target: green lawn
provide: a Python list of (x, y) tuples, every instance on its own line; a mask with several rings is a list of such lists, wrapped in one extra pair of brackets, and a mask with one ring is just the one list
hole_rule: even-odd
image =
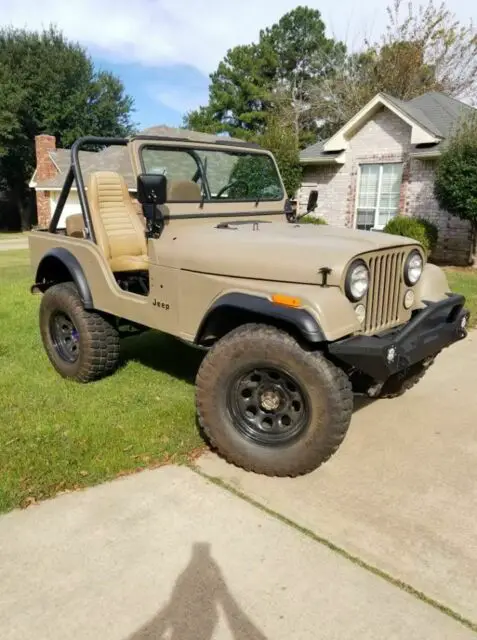
[(41, 345), (37, 319), (40, 298), (29, 293), (31, 280), (27, 251), (0, 252), (0, 512), (48, 497), (60, 491), (94, 484), (137, 469), (152, 466), (173, 460), (181, 461), (204, 445), (195, 426), (193, 382), (201, 354), (177, 341), (152, 332), (124, 340), (124, 366), (112, 377), (87, 386), (62, 380), (52, 369)]
[(26, 233), (18, 232), (10, 232), (0, 231), (0, 241), (3, 240), (17, 240), (25, 238), (26, 239), (27, 238), (27, 234)]
[(473, 268), (463, 269), (446, 268), (445, 270), (451, 287), (454, 291), (461, 293), (467, 298), (466, 307), (470, 310), (471, 314), (470, 326), (477, 329), (477, 269)]
[[(63, 380), (52, 369), (41, 345), (37, 321), (39, 298), (28, 293), (31, 282), (27, 251), (0, 252), (0, 512), (26, 505), (59, 492), (98, 483), (121, 474), (171, 461), (184, 461), (204, 446), (196, 428), (193, 395), (193, 382), (202, 354), (170, 338), (152, 332), (123, 341), (123, 365), (115, 376), (84, 386)], [(468, 305), (473, 311), (473, 326), (477, 326), (477, 271), (448, 269), (448, 275), (453, 288), (468, 296)]]

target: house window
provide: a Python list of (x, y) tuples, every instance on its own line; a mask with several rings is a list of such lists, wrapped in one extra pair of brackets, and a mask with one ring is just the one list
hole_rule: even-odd
[(402, 177), (402, 163), (388, 163), (384, 164), (371, 164), (361, 165), (360, 170), (356, 223), (356, 227), (363, 230), (378, 229), (383, 229), (387, 222), (399, 212), (400, 192)]

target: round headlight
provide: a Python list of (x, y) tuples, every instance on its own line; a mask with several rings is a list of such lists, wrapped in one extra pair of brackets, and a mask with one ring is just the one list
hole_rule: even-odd
[(413, 250), (409, 255), (406, 261), (404, 271), (404, 277), (407, 285), (412, 286), (416, 284), (419, 280), (422, 274), (423, 270), (423, 259), (419, 251)]
[(346, 294), (349, 299), (355, 302), (363, 298), (367, 291), (369, 286), (369, 271), (365, 263), (358, 259), (357, 261), (353, 262), (349, 268), (346, 278), (345, 285)]

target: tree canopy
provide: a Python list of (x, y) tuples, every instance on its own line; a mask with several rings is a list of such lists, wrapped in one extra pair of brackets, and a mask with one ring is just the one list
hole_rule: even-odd
[(395, 0), (387, 9), (388, 23), (384, 33), (374, 44), (366, 41), (360, 50), (343, 57), (332, 74), (326, 77), (320, 85), (315, 87), (313, 110), (321, 115), (325, 122), (324, 134), (333, 133), (379, 92), (384, 92), (403, 100), (409, 100), (429, 91), (440, 91), (462, 100), (475, 101), (477, 86), (477, 33), (472, 23), (463, 26), (444, 3), (437, 5), (431, 0), (422, 5)]
[(223, 61), (219, 63), (217, 70), (210, 76), (209, 99), (208, 105), (190, 113), (185, 118), (185, 125), (190, 128), (208, 131), (226, 131), (237, 137), (251, 138), (266, 131), (269, 117), (280, 103), (281, 112), (284, 103), (288, 105), (292, 127), (298, 143), (302, 146), (315, 138), (317, 129), (314, 116), (309, 109), (309, 96), (313, 83), (333, 72), (333, 64), (344, 55), (345, 49), (344, 45), (326, 37), (324, 23), (318, 10), (300, 6), (285, 15), (274, 25), (261, 31), (258, 43), (236, 47), (228, 51)]
[(477, 34), (472, 24), (462, 26), (445, 4), (437, 5), (431, 0), (421, 5), (394, 0), (387, 9), (388, 23), (384, 32), (376, 42), (363, 39), (362, 46), (349, 52), (343, 43), (327, 37), (325, 25), (319, 11), (301, 6), (287, 13), (275, 24), (261, 31), (258, 42), (231, 48), (210, 79), (208, 104), (186, 115), (183, 123), (190, 128), (213, 132), (226, 131), (235, 136), (251, 139), (264, 134), (271, 122), (276, 122), (278, 112), (281, 125), (291, 129), (300, 148), (332, 134), (379, 92), (386, 92), (400, 99), (409, 100), (428, 91), (442, 91), (460, 99), (474, 100), (477, 92)]
[(477, 115), (463, 121), (452, 136), (447, 147), (439, 159), (434, 186), (435, 195), (441, 207), (462, 219), (470, 222), (473, 228), (474, 244), (474, 254), (476, 254), (477, 234)]
[(35, 167), (34, 137), (39, 134), (46, 133), (56, 136), (59, 146), (70, 146), (77, 137), (87, 134), (114, 136), (125, 136), (132, 130), (131, 115), (133, 104), (132, 98), (126, 95), (121, 81), (111, 73), (95, 70), (92, 61), (83, 48), (66, 40), (60, 31), (52, 27), (40, 33), (8, 28), (0, 30), (0, 173), (0, 187), (9, 189), (14, 193), (20, 206), (24, 203), (27, 192), (27, 184)]

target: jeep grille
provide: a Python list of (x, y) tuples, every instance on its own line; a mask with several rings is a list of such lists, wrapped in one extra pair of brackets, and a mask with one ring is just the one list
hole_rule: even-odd
[(372, 255), (367, 260), (370, 272), (370, 286), (367, 296), (366, 315), (363, 329), (365, 333), (373, 333), (399, 324), (402, 305), (403, 284), (402, 280), (403, 267), (406, 251), (400, 250), (391, 250)]

